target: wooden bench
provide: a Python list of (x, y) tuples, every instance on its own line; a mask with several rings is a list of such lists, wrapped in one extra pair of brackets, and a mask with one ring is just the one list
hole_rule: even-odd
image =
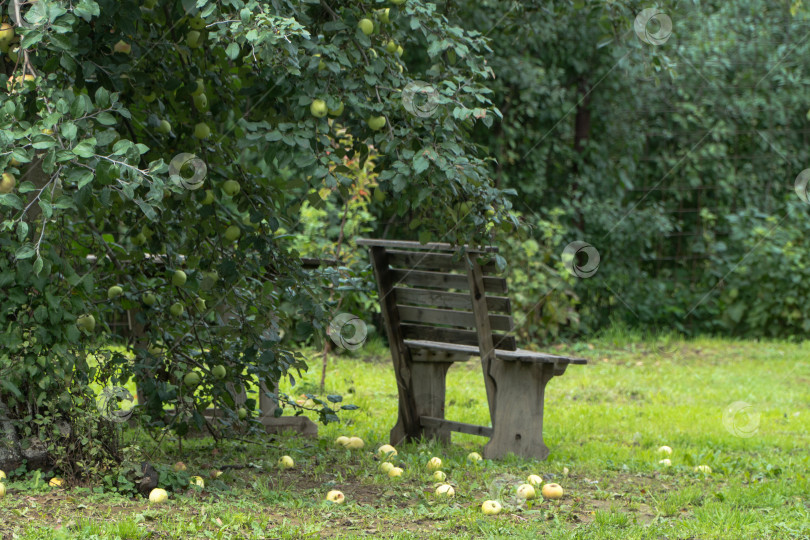
[[(493, 459), (502, 457), (511, 452), (520, 456), (545, 459), (549, 453), (542, 436), (545, 386), (552, 377), (562, 375), (569, 364), (587, 364), (584, 359), (533, 352), (516, 348), (506, 280), (498, 276), (495, 262), (479, 261), (496, 252), (498, 248), (466, 249), (464, 253), (449, 244), (367, 239), (359, 239), (356, 244), (369, 247), (395, 371), (399, 396), (398, 420), (389, 437), (392, 444), (427, 436), (449, 444), (452, 431), (491, 437), (484, 449), (484, 456)], [(480, 356), (492, 427), (479, 426), (444, 419), (447, 369), (455, 362), (466, 361), (473, 356)]]

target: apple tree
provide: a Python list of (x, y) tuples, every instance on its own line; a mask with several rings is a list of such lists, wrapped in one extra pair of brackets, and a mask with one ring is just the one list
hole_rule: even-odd
[[(378, 194), (368, 203), (375, 216), (396, 221), (400, 236), (455, 242), (484, 240), (493, 226), (508, 219), (509, 200), (487, 182), (487, 152), (470, 142), (469, 133), (476, 125), (489, 126), (499, 113), (489, 100), (486, 38), (450, 24), (434, 3), (414, 1), (223, 0), (79, 0), (74, 2), (9, 0), (3, 4), (0, 59), (7, 80), (0, 93), (0, 302), (0, 401), (25, 435), (49, 441), (54, 452), (68, 443), (81, 456), (80, 434), (52, 437), (50, 417), (74, 425), (95, 403), (88, 384), (117, 385), (139, 381), (138, 417), (145, 425), (172, 428), (181, 435), (192, 425), (205, 428), (204, 409), (214, 405), (227, 413), (223, 422), (209, 428), (220, 434), (241, 422), (233, 390), (277, 380), (307, 366), (284, 337), (290, 328), (322, 336), (336, 302), (302, 266), (293, 241), (302, 205), (325, 190), (347, 199), (357, 183), (356, 171), (373, 154)], [(325, 404), (322, 419), (335, 421), (335, 408)], [(116, 320), (136, 330), (125, 336)], [(123, 341), (124, 350), (106, 346)]]

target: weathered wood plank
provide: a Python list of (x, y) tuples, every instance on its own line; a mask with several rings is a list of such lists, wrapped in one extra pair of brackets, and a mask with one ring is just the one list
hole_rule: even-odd
[(423, 427), (427, 427), (442, 431), (450, 431), (481, 436), (490, 437), (493, 432), (493, 428), (489, 427), (470, 424), (448, 420), (440, 418), (425, 416), (420, 416), (420, 422)]
[(421, 348), (411, 348), (410, 351), (411, 361), (415, 363), (418, 362), (465, 362), (472, 358), (470, 354), (452, 352)]
[[(398, 304), (414, 304), (440, 308), (457, 309), (471, 311), (472, 305), (469, 294), (463, 293), (454, 293), (442, 291), (399, 287), (394, 287), (394, 293)], [(488, 311), (511, 314), (511, 303), (509, 297), (491, 296), (486, 296)]]
[[(420, 287), (468, 290), (468, 282), (465, 274), (454, 274), (439, 272), (403, 269), (392, 269), (391, 271), (395, 285), (404, 284)], [(505, 294), (508, 292), (506, 280), (500, 277), (493, 277), (484, 277), (484, 287), (487, 293), (492, 293)]]
[[(498, 357), (508, 361), (517, 361), (539, 363), (546, 363), (564, 365), (569, 364), (578, 364), (582, 365), (587, 364), (587, 360), (582, 358), (562, 356), (519, 349), (513, 351), (509, 350), (495, 350)], [(474, 356), (479, 356), (479, 350), (478, 346), (471, 346), (458, 344), (454, 344), (425, 340), (413, 340), (409, 339), (404, 341), (405, 346), (414, 349), (423, 349), (447, 352), (449, 353), (466, 354)]]
[[(397, 305), (401, 321), (424, 323), (440, 324), (458, 327), (475, 329), (475, 319), (472, 312), (429, 308), (403, 305)], [(505, 315), (490, 315), (490, 323), (493, 329), (503, 331), (509, 332), (513, 330), (513, 326), (512, 317)]]
[[(400, 328), (404, 339), (421, 339), (440, 342), (473, 346), (478, 345), (480, 331), (464, 330), (421, 325), (408, 323), (401, 323)], [(513, 336), (502, 334), (494, 334), (490, 333), (490, 338), (500, 349), (515, 350), (515, 340)]]
[[(411, 366), (412, 374), (413, 392), (417, 409), (417, 415), (420, 419), (425, 416), (430, 417), (444, 418), (445, 410), (446, 374), (452, 363), (415, 363)], [(423, 431), (426, 438), (434, 438), (445, 444), (449, 444), (451, 439), (449, 432), (429, 427)], [(424, 423), (419, 425), (424, 428)]]
[[(448, 271), (453, 270), (466, 272), (466, 264), (463, 259), (459, 259), (450, 254), (423, 252), (392, 250), (387, 251), (389, 264), (393, 267), (399, 267), (411, 270), (431, 270)], [(485, 273), (493, 273), (497, 271), (497, 267), (494, 262), (488, 262), (482, 268)]]
[[(410, 249), (426, 251), (450, 251), (454, 252), (458, 250), (460, 246), (454, 246), (448, 243), (431, 243), (421, 244), (415, 241), (392, 240), (357, 238), (356, 244), (362, 246), (373, 246), (389, 248), (393, 248)], [(500, 249), (496, 246), (486, 246), (475, 248), (468, 246), (464, 246), (468, 252), (484, 252), (497, 253)]]

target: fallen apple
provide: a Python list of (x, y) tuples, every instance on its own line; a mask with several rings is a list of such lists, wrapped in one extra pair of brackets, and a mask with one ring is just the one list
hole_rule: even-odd
[(707, 475), (712, 473), (712, 469), (707, 465), (700, 465), (696, 467), (695, 468), (695, 472), (699, 472)]
[(187, 280), (187, 276), (184, 271), (178, 270), (173, 273), (172, 279), (172, 285), (179, 287), (185, 284)]
[(113, 286), (108, 289), (107, 294), (108, 299), (112, 299), (117, 297), (121, 295), (123, 291), (122, 287), (118, 286)]
[(542, 483), (543, 482), (542, 477), (532, 474), (527, 477), (527, 482), (534, 487), (539, 487)]
[(440, 470), (436, 470), (438, 471), (434, 471), (432, 475), (432, 479), (436, 482), (444, 482), (446, 479), (446, 473)]
[(541, 491), (542, 496), (547, 499), (559, 499), (563, 497), (563, 488), (559, 484), (553, 483), (548, 484), (544, 485)]
[(63, 487), (64, 483), (64, 479), (57, 477), (53, 477), (55, 478), (51, 478), (49, 482), (49, 486), (59, 488)]
[(433, 457), (428, 461), (427, 466), (428, 471), (436, 471), (440, 469), (442, 464), (442, 460), (437, 457)]
[(4, 471), (0, 470), (0, 481), (7, 479), (6, 473)]
[(6, 488), (4, 484), (0, 483), (0, 499), (3, 499), (5, 496), (6, 492)]
[(181, 461), (175, 463), (173, 467), (174, 471), (178, 472), (185, 471), (187, 470), (187, 466)]
[(380, 471), (387, 474), (390, 470), (394, 468), (393, 464), (389, 462), (382, 462), (379, 467)]
[(475, 452), (470, 452), (467, 457), (467, 461), (476, 463), (482, 461), (482, 457), (479, 453)]
[(219, 478), (223, 473), (222, 471), (218, 470), (212, 470), (210, 474), (211, 478), (214, 479)]
[(150, 503), (155, 504), (160, 504), (166, 502), (168, 498), (168, 493), (163, 489), (159, 488), (155, 488), (150, 492), (149, 499)]
[(350, 440), (349, 437), (344, 436), (340, 436), (335, 440), (335, 444), (340, 446), (345, 447), (348, 445)]
[(394, 478), (401, 477), (404, 471), (402, 468), (398, 467), (392, 467), (387, 473), (389, 477)]
[(194, 485), (204, 489), (205, 485), (203, 478), (199, 476), (192, 476), (190, 480), (190, 485)]
[(502, 509), (502, 507), (500, 503), (496, 501), (492, 500), (486, 500), (482, 505), (482, 512), (486, 515), (496, 515), (500, 513)]
[(563, 470), (563, 474), (564, 476), (568, 476), (569, 472), (569, 468), (568, 467), (564, 467)]
[(346, 500), (344, 495), (341, 491), (333, 490), (328, 492), (326, 496), (326, 500), (332, 503), (337, 504), (341, 504)]
[(281, 457), (278, 461), (278, 466), (283, 469), (289, 469), (294, 468), (295, 465), (293, 460), (290, 456), (286, 455)]
[(522, 499), (534, 499), (536, 496), (536, 492), (534, 488), (531, 484), (521, 484), (517, 489), (517, 496)]
[(454, 489), (451, 485), (447, 484), (443, 484), (435, 488), (434, 492), (437, 498), (450, 498), (454, 497), (455, 493)]
[(389, 456), (393, 456), (397, 455), (397, 450), (393, 446), (389, 444), (385, 444), (378, 448), (377, 454), (380, 458), (384, 458)]
[(660, 454), (664, 454), (671, 455), (672, 453), (672, 449), (668, 446), (665, 445), (658, 448), (658, 453)]
[(364, 442), (361, 438), (357, 437), (351, 437), (346, 447), (352, 450), (361, 449), (364, 447)]
[(667, 467), (671, 466), (671, 460), (667, 458), (663, 458), (665, 459), (662, 459), (658, 462), (660, 466), (661, 465)]

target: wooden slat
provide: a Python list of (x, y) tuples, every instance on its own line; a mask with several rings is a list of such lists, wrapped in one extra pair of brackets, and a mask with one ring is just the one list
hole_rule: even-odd
[(426, 363), (436, 362), (439, 363), (445, 363), (464, 362), (469, 361), (472, 355), (465, 353), (456, 353), (447, 351), (419, 348), (410, 349), (411, 361), (415, 363), (419, 362)]
[(489, 437), (493, 434), (493, 428), (489, 427), (470, 424), (426, 416), (420, 416), (420, 424), (425, 427), (441, 430), (445, 430), (474, 435)]
[[(456, 259), (453, 255), (441, 253), (437, 253), (406, 251), (390, 249), (386, 251), (389, 263), (392, 267), (399, 267), (411, 270), (436, 270), (445, 271), (454, 270), (466, 272), (466, 264), (463, 259)], [(497, 267), (494, 262), (489, 262), (482, 266), (483, 271), (487, 273), (492, 273), (497, 272)]]
[[(404, 339), (417, 339), (440, 342), (473, 346), (477, 346), (479, 342), (478, 331), (462, 330), (436, 327), (405, 323), (401, 323), (400, 328)], [(497, 348), (512, 350), (516, 348), (514, 336), (501, 334), (491, 334), (491, 338)]]
[[(430, 308), (401, 305), (397, 306), (402, 321), (447, 325), (456, 327), (467, 328), (475, 328), (475, 318), (472, 312)], [(497, 330), (509, 332), (513, 330), (512, 317), (505, 315), (490, 315), (490, 324), (493, 330)]]
[[(576, 364), (583, 365), (588, 363), (586, 359), (575, 357), (570, 357), (530, 351), (522, 349), (512, 350), (496, 350), (496, 355), (504, 360), (546, 363)], [(479, 348), (476, 346), (471, 346), (460, 344), (455, 344), (426, 340), (421, 340), (405, 339), (404, 345), (413, 350), (426, 349), (451, 353), (466, 354), (479, 356)]]
[[(393, 277), (395, 284), (404, 284), (416, 287), (421, 287), (451, 289), (469, 290), (466, 275), (427, 271), (400, 269), (391, 269), (391, 273)], [(499, 277), (484, 277), (484, 285), (486, 292), (504, 294), (508, 292), (506, 279)]]
[[(414, 241), (391, 240), (358, 238), (356, 244), (362, 246), (374, 246), (390, 248), (410, 249), (428, 251), (455, 251), (459, 249), (459, 246), (454, 246), (448, 243), (428, 243), (424, 244)], [(486, 246), (475, 248), (465, 245), (467, 252), (489, 252), (493, 253), (498, 252), (498, 246)]]
[[(394, 293), (398, 304), (415, 304), (441, 308), (466, 310), (471, 311), (472, 305), (469, 294), (410, 288), (394, 287)], [(511, 313), (511, 305), (509, 297), (487, 296), (486, 301), (489, 312)]]

